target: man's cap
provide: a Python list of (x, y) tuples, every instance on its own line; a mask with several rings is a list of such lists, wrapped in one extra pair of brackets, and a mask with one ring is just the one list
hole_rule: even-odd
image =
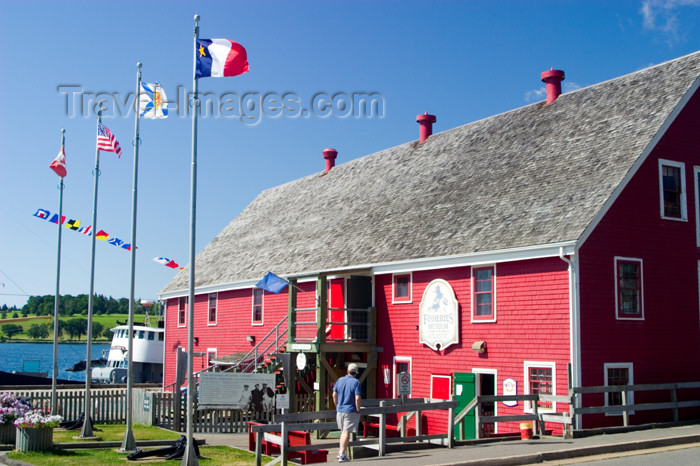
[(348, 366), (347, 371), (351, 373), (357, 373), (359, 370), (358, 365), (355, 363), (350, 363)]

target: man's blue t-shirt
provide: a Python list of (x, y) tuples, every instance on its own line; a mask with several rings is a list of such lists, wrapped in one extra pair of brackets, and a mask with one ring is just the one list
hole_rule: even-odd
[(362, 395), (361, 389), (361, 385), (358, 379), (350, 375), (347, 375), (338, 379), (333, 390), (338, 393), (337, 412), (348, 413), (356, 413), (355, 395)]

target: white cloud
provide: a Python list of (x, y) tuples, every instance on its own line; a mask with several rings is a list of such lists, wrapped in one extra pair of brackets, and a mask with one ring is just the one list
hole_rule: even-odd
[(539, 88), (526, 92), (525, 97), (525, 101), (528, 102), (532, 102), (542, 100), (546, 97), (546, 92), (545, 88)]
[(700, 6), (700, 0), (643, 0), (640, 12), (643, 17), (643, 27), (648, 30), (659, 32), (667, 36), (668, 40), (672, 42), (676, 42), (681, 38), (679, 18), (679, 9), (683, 7), (692, 6)]
[[(546, 99), (546, 87), (542, 87), (540, 88), (531, 90), (525, 93), (524, 100), (527, 102), (534, 102)], [(574, 82), (570, 82), (564, 81), (562, 84), (562, 93), (574, 91), (581, 88), (581, 86)]]

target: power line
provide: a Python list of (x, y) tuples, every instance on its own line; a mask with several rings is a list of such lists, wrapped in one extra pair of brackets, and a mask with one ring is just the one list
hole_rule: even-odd
[(25, 290), (14, 281), (11, 277), (1, 270), (0, 269), (0, 273), (3, 275), (19, 289), (25, 294), (23, 295), (16, 295), (19, 296), (30, 296)]

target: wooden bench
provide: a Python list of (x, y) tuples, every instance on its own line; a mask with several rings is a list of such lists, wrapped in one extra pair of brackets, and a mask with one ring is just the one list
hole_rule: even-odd
[[(299, 458), (302, 464), (321, 463), (327, 462), (328, 450), (320, 449), (313, 450), (293, 451), (288, 452), (288, 458)], [(262, 453), (268, 456), (277, 455), (281, 454), (281, 438), (279, 433), (267, 432), (263, 434), (262, 443)], [(288, 431), (288, 438), (290, 447), (311, 445), (311, 436), (309, 432), (293, 431)], [(249, 420), (248, 424), (249, 442), (249, 451), (255, 451), (256, 442), (255, 433), (251, 432), (251, 425), (263, 425)]]
[[(378, 435), (380, 424), (371, 422), (364, 422), (363, 429), (363, 436), (367, 437), (371, 434), (376, 433)], [(386, 437), (399, 437), (401, 434), (397, 425), (385, 424), (386, 433)], [(416, 436), (415, 428), (409, 426), (406, 430), (406, 436)]]

